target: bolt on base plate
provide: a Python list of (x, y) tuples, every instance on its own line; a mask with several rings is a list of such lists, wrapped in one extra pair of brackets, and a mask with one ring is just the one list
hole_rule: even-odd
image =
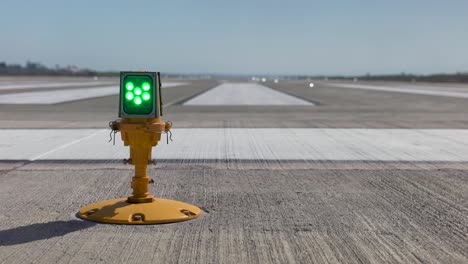
[(147, 203), (128, 203), (126, 198), (125, 198), (102, 201), (80, 208), (78, 216), (83, 219), (104, 223), (123, 224), (153, 224), (170, 223), (190, 220), (198, 217), (201, 215), (201, 211), (198, 207), (183, 202), (172, 200), (159, 198), (155, 198), (153, 202)]

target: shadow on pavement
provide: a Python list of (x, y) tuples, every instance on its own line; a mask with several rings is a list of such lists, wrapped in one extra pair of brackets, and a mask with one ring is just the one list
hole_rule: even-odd
[(4, 230), (0, 230), (0, 246), (4, 246), (21, 244), (65, 235), (76, 231), (85, 229), (90, 227), (96, 225), (96, 223), (85, 221), (71, 220), (69, 221), (56, 221), (45, 223), (34, 224), (25, 226), (18, 227), (11, 229)]

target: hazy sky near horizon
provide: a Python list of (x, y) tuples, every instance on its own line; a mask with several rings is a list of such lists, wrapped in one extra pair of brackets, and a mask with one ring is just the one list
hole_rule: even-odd
[(0, 11), (0, 61), (23, 64), (28, 60), (42, 63), (48, 66), (61, 65), (74, 65), (100, 70), (135, 70), (142, 69), (166, 72), (252, 74), (358, 74), (401, 73), (468, 72), (468, 1), (397, 0), (391, 1), (378, 0), (346, 1), (212, 1), (68, 1), (50, 0), (34, 1), (2, 0)]

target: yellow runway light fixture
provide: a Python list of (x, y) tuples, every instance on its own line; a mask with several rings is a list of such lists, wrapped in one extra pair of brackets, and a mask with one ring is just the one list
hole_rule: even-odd
[(152, 163), (152, 148), (160, 141), (162, 133), (170, 133), (172, 122), (165, 122), (161, 120), (162, 113), (161, 90), (160, 76), (158, 72), (121, 72), (120, 83), (119, 117), (123, 118), (110, 122), (111, 128), (115, 131), (120, 131), (124, 145), (130, 147), (130, 158), (127, 162), (135, 166), (135, 174), (130, 185), (134, 193), (129, 197), (102, 201), (82, 207), (78, 214), (81, 218), (98, 222), (121, 224), (153, 224), (177, 222), (194, 219), (201, 214), (201, 210), (196, 206), (182, 202), (168, 199), (156, 198), (149, 193), (149, 184), (151, 180), (147, 174), (147, 166)]

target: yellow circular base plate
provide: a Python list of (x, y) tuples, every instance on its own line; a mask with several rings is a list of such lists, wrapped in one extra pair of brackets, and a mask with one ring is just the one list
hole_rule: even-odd
[(190, 220), (196, 218), (201, 215), (201, 211), (198, 207), (183, 202), (167, 199), (155, 198), (153, 202), (149, 203), (128, 203), (126, 198), (125, 198), (102, 201), (80, 208), (78, 216), (84, 219), (98, 222), (120, 224), (152, 224), (169, 223)]

